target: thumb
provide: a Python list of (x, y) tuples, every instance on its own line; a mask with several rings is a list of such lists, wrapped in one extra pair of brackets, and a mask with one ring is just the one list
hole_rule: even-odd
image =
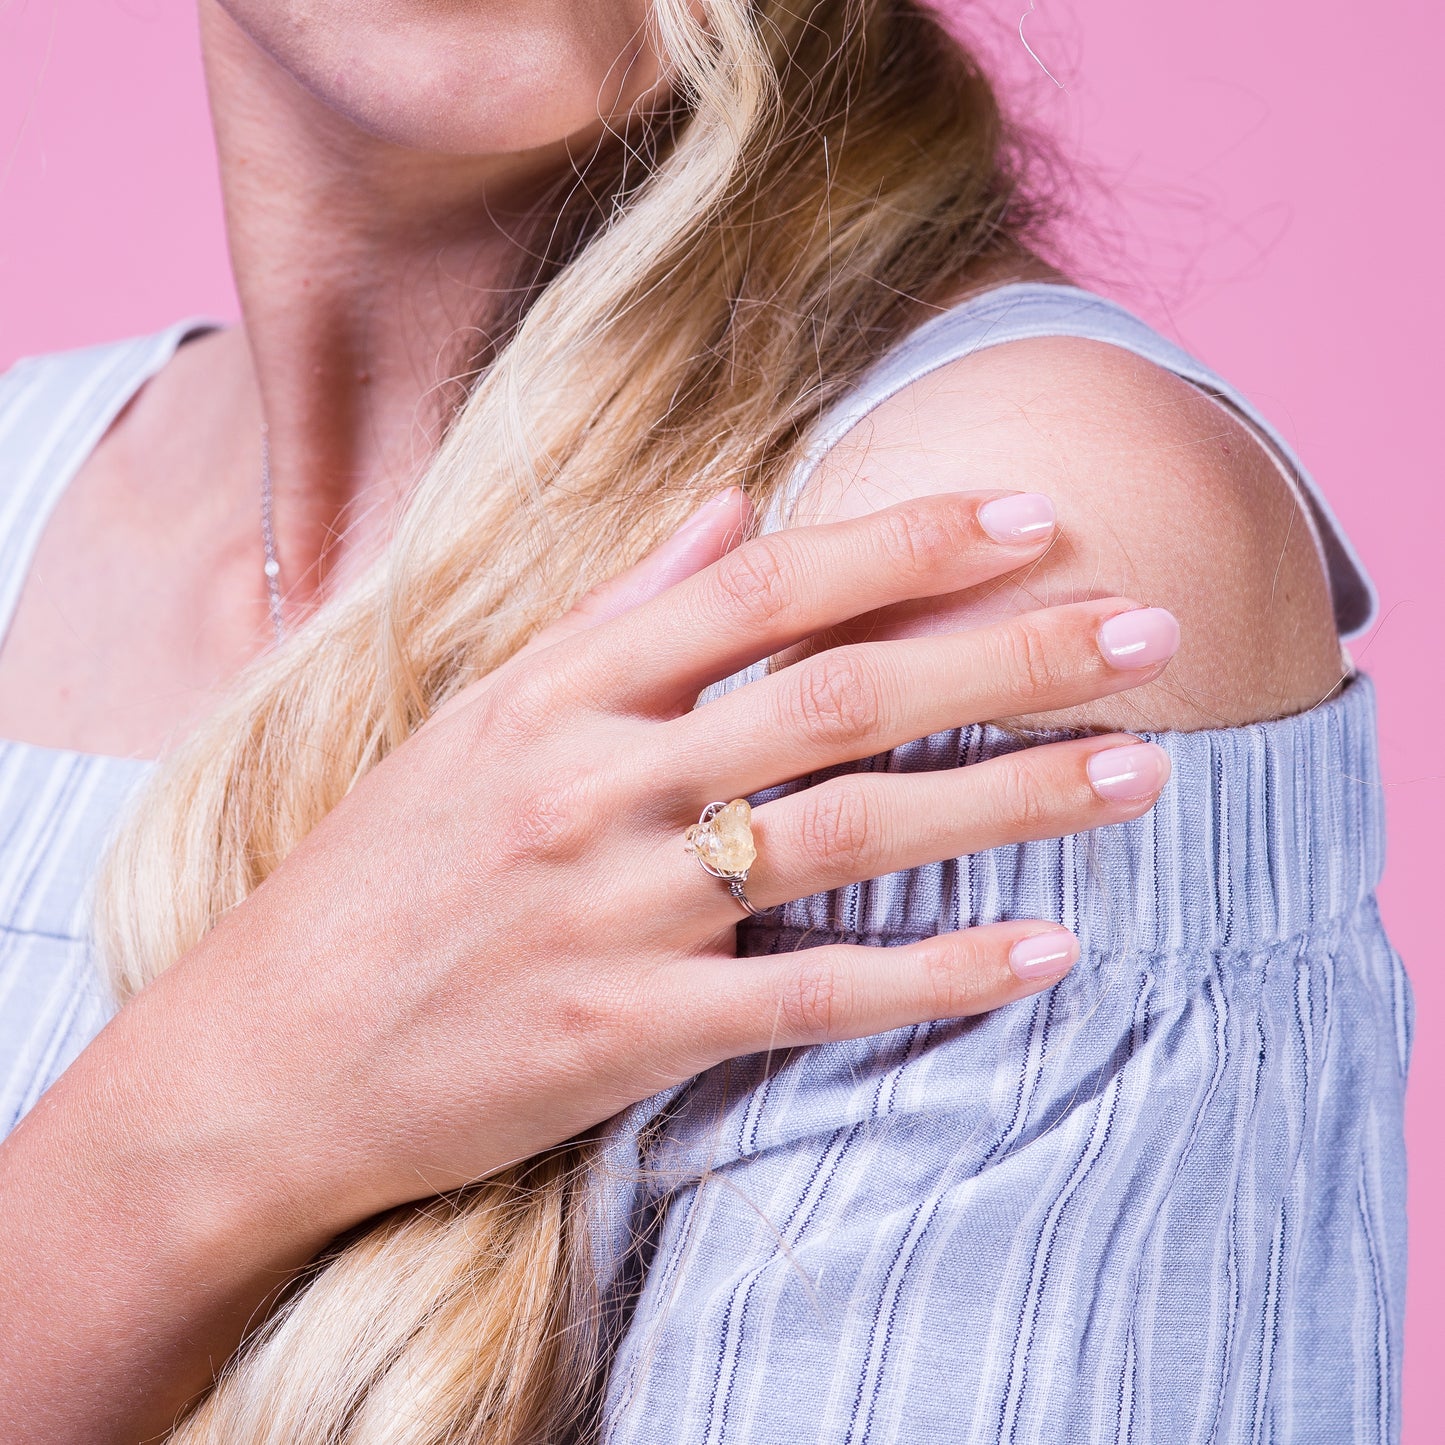
[(751, 505), (744, 491), (732, 486), (704, 503), (683, 525), (634, 566), (588, 592), (569, 612), (536, 636), (521, 652), (538, 649), (616, 617), (717, 561), (741, 542), (751, 515)]
[(516, 662), (568, 637), (591, 628), (625, 612), (711, 564), (739, 545), (751, 516), (751, 503), (740, 487), (730, 487), (703, 504), (682, 526), (633, 567), (591, 590), (567, 613), (535, 636), (496, 671), (475, 682), (439, 706), (425, 725), (430, 726), (465, 706), (468, 700), (494, 685)]

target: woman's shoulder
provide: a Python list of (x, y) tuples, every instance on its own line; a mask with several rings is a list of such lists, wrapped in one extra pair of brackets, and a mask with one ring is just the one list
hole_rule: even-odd
[(0, 452), (0, 474), (14, 481), (25, 476), (62, 472), (68, 457), (83, 455), (145, 381), (162, 368), (186, 338), (213, 329), (219, 324), (204, 317), (186, 317), (155, 332), (23, 355), (0, 369), (0, 422), (7, 442)]
[(0, 402), (13, 401), (21, 392), (38, 387), (57, 395), (78, 389), (124, 383), (163, 364), (186, 340), (197, 335), (222, 328), (222, 322), (200, 314), (177, 319), (155, 330), (21, 354), (0, 365)]
[(170, 327), (157, 332), (26, 352), (0, 364), (0, 402), (9, 402), (25, 390), (43, 385), (48, 389), (54, 383), (70, 378), (81, 384), (123, 366), (125, 362), (175, 329)]
[(1184, 641), (1175, 663), (1159, 683), (1076, 712), (1028, 721), (1048, 724), (1194, 729), (1241, 724), (1298, 712), (1330, 696), (1347, 670), (1311, 503), (1248, 419), (1197, 379), (1186, 379), (1188, 357), (1108, 302), (1072, 288), (1027, 283), (984, 294), (938, 317), (904, 342), (860, 388), (861, 401), (834, 432), (797, 498), (798, 521), (844, 518), (935, 490), (1039, 490), (1053, 498), (1060, 522), (1058, 542), (1036, 566), (1002, 584), (898, 612), (881, 623), (896, 632), (970, 623), (1085, 597), (1117, 595), (1168, 608), (1180, 618)]

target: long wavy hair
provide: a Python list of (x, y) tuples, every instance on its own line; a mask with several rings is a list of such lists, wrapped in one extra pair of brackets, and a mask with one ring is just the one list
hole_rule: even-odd
[[(146, 986), (257, 887), (360, 778), (464, 685), (495, 668), (593, 585), (643, 556), (707, 495), (736, 482), (763, 508), (777, 495), (816, 417), (942, 296), (1018, 256), (1037, 215), (1020, 147), (975, 60), (918, 0), (704, 0), (654, 0), (650, 18), (670, 97), (560, 179), (528, 222), (527, 263), (478, 329), (492, 341), (458, 368), (465, 382), (435, 457), (408, 497), (385, 555), (249, 670), (222, 709), (164, 761), (106, 859), (98, 899), (98, 935), (121, 1000)], [(582, 1227), (594, 1153), (584, 1140), (447, 1196), (396, 1209), (337, 1240), (247, 1339), (170, 1437), (173, 1441), (348, 1445), (556, 1445), (593, 1436), (609, 1338)]]

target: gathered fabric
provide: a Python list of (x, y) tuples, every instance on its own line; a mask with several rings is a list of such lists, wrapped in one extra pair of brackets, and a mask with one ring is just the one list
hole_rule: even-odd
[[(1411, 1035), (1410, 985), (1382, 929), (1373, 894), (1384, 852), (1370, 681), (1357, 676), (1336, 700), (1295, 718), (1244, 728), (1151, 736), (1170, 751), (1174, 775), (1158, 806), (1135, 822), (918, 868), (787, 905), (775, 923), (742, 926), (743, 951), (757, 955), (837, 940), (889, 946), (1008, 916), (1056, 917), (1080, 935), (1082, 960), (1053, 990), (975, 1019), (927, 1024), (868, 1039), (734, 1061), (635, 1111), (615, 1129), (599, 1190), (599, 1254), (625, 1263), (615, 1287), (629, 1314), (608, 1398), (609, 1442), (893, 1442), (1387, 1442), (1397, 1439), (1404, 1268), (1403, 1092)], [(987, 726), (935, 735), (864, 765), (883, 772), (968, 765), (1025, 743)]]

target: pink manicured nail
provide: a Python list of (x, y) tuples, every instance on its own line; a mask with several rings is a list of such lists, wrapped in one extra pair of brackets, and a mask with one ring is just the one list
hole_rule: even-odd
[(996, 498), (980, 506), (976, 514), (979, 523), (989, 536), (1000, 543), (1027, 544), (1039, 542), (1054, 529), (1055, 510), (1048, 496), (1035, 493), (1020, 493)]
[(1015, 942), (1010, 951), (1009, 959), (1011, 968), (1019, 978), (1029, 981), (1057, 978), (1067, 973), (1079, 957), (1080, 949), (1077, 939), (1066, 930), (1058, 929), (1028, 936)]
[(732, 501), (739, 488), (729, 487), (711, 498), (699, 507), (673, 534), (674, 538), (681, 538), (694, 532), (700, 528), (715, 514)]
[(1105, 659), (1115, 668), (1133, 670), (1152, 666), (1167, 660), (1177, 651), (1180, 639), (1179, 623), (1170, 612), (1162, 608), (1153, 607), (1130, 610), (1110, 618), (1101, 625), (1097, 633), (1098, 644)]
[(1091, 784), (1100, 797), (1113, 802), (1136, 802), (1155, 795), (1169, 778), (1170, 766), (1169, 754), (1153, 743), (1139, 742), (1110, 748), (1093, 755), (1087, 760), (1086, 768)]

